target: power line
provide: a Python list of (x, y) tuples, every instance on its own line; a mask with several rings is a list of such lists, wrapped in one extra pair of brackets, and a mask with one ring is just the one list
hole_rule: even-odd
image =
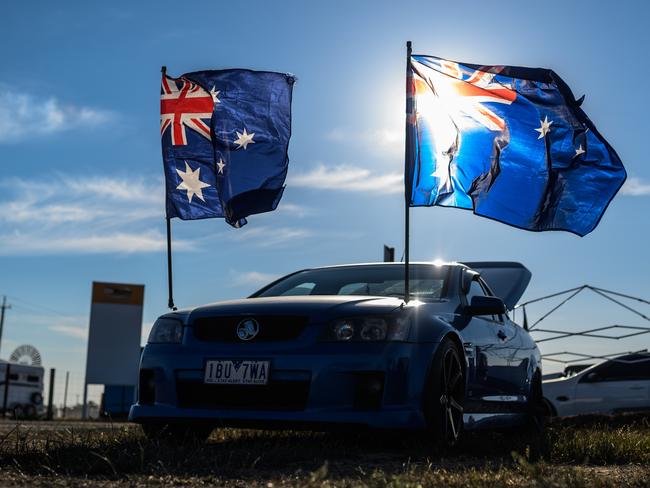
[(20, 305), (23, 307), (35, 309), (38, 311), (43, 311), (56, 314), (66, 318), (71, 316), (70, 314), (66, 314), (60, 311), (51, 308), (46, 306), (40, 305), (34, 303), (12, 295), (8, 297), (15, 301), (22, 302), (23, 305)]

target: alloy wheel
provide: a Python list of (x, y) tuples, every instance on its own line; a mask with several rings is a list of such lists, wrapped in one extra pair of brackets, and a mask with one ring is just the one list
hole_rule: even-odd
[(462, 426), (463, 420), (463, 408), (462, 406), (464, 389), (462, 369), (459, 357), (454, 349), (448, 349), (443, 358), (441, 371), (440, 386), (441, 395), (439, 400), (442, 408), (443, 420), (443, 431), (446, 443), (453, 444), (458, 440)]

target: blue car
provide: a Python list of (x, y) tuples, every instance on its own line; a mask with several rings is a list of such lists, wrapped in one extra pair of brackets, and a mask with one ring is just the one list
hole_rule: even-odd
[(130, 409), (130, 420), (141, 424), (148, 435), (207, 437), (214, 427), (229, 426), (264, 428), (306, 428), (316, 430), (363, 427), (418, 430), (429, 429), (441, 443), (455, 444), (464, 429), (532, 420), (543, 407), (540, 352), (530, 335), (507, 316), (528, 285), (531, 273), (520, 263), (489, 262), (444, 264), (416, 263), (410, 264), (411, 301), (404, 303), (404, 265), (397, 263), (356, 264), (301, 270), (274, 281), (248, 298), (166, 313), (155, 322), (141, 360), (137, 403)]

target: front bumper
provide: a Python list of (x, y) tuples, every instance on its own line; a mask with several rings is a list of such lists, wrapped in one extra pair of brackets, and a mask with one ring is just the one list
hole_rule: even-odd
[[(129, 419), (135, 422), (201, 422), (222, 425), (265, 427), (283, 426), (325, 428), (350, 424), (375, 428), (396, 428), (417, 429), (426, 425), (422, 411), (422, 392), (436, 343), (319, 343), (297, 347), (281, 347), (262, 344), (228, 345), (148, 345), (143, 355), (141, 369), (152, 371), (156, 399), (149, 403), (137, 403), (131, 408)], [(267, 359), (271, 361), (269, 388), (249, 386), (226, 390), (203, 384), (204, 363), (209, 358), (228, 359)], [(382, 388), (366, 392), (367, 387), (379, 382)], [(236, 395), (243, 395), (244, 401), (231, 402)]]

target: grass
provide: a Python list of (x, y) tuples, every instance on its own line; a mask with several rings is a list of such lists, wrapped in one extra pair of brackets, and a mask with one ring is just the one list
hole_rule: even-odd
[(616, 420), (597, 418), (579, 422), (569, 421), (550, 424), (544, 439), (533, 443), (522, 433), (480, 433), (466, 435), (460, 446), (442, 451), (424, 435), (363, 433), (356, 434), (266, 431), (227, 429), (215, 431), (206, 445), (188, 443), (181, 445), (146, 440), (137, 426), (125, 424), (86, 424), (0, 423), (0, 485), (78, 486), (87, 484), (113, 486), (170, 485), (269, 486), (463, 486), (486, 487), (517, 486), (544, 487), (623, 486), (647, 486), (650, 479), (650, 424), (645, 416), (634, 416)]

